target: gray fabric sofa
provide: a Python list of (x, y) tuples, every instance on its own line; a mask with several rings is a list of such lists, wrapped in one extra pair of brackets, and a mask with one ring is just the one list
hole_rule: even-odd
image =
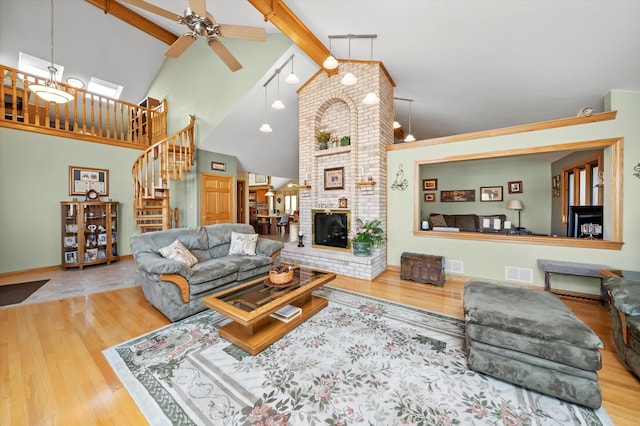
[(608, 290), (612, 323), (614, 342), (618, 358), (626, 368), (633, 372), (636, 376), (640, 377), (640, 281), (622, 277), (609, 277), (604, 278), (604, 286)]
[[(246, 224), (218, 224), (195, 228), (180, 228), (146, 233), (134, 236), (131, 241), (132, 253), (139, 272), (143, 292), (149, 302), (173, 322), (207, 309), (201, 301), (204, 297), (267, 273), (273, 264), (279, 264), (281, 249), (285, 246), (282, 242), (258, 238), (255, 256), (245, 255), (228, 255), (232, 231), (237, 233), (254, 234), (253, 226)], [(158, 250), (173, 243), (177, 239), (198, 259), (198, 263), (190, 267), (183, 263), (163, 257)]]
[(600, 350), (605, 346), (601, 339), (583, 322), (574, 315), (558, 297), (547, 292), (474, 281), (466, 283), (463, 295), (463, 302), (466, 326), (466, 345), (469, 368), (548, 395), (596, 409), (600, 407), (602, 401), (597, 372), (602, 367)]

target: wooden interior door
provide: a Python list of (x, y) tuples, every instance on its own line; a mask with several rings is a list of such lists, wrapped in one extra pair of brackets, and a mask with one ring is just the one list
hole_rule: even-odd
[(202, 173), (200, 175), (200, 186), (201, 190), (200, 197), (200, 226), (222, 223), (234, 223), (234, 217), (233, 211), (234, 203), (234, 195), (233, 176)]
[(246, 184), (244, 180), (238, 180), (236, 184), (236, 198), (237, 202), (236, 209), (236, 223), (247, 223), (246, 200), (247, 198), (245, 194), (246, 188)]

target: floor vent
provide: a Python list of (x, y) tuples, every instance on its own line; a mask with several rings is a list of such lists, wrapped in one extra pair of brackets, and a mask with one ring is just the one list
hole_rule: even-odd
[(509, 281), (513, 281), (529, 283), (533, 283), (533, 270), (529, 268), (520, 268), (516, 267), (506, 266), (505, 269), (505, 279)]
[(445, 259), (445, 272), (456, 273), (460, 273), (460, 274), (464, 272), (463, 265), (463, 261), (459, 260), (447, 259)]

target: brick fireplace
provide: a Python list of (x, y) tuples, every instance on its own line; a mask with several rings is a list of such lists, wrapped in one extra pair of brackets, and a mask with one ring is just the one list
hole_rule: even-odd
[[(356, 257), (348, 250), (313, 244), (313, 211), (323, 210), (349, 213), (349, 231), (354, 230), (357, 218), (364, 220), (380, 219), (386, 231), (386, 210), (387, 181), (386, 170), (386, 146), (394, 142), (392, 125), (394, 118), (393, 82), (381, 63), (352, 61), (341, 63), (338, 74), (330, 76), (322, 69), (299, 90), (299, 178), (301, 185), (299, 189), (300, 231), (303, 236), (304, 247), (297, 247), (298, 243), (288, 243), (282, 253), (282, 261), (328, 270), (345, 275), (368, 279), (374, 278), (386, 269), (386, 247), (376, 248), (370, 257)], [(330, 142), (327, 149), (321, 149), (314, 136), (320, 132), (330, 132), (335, 142)], [(351, 72), (358, 77), (358, 83), (352, 86), (344, 86), (339, 82), (346, 72)], [(380, 99), (379, 105), (366, 105), (361, 102), (369, 91), (374, 90)], [(341, 146), (338, 139), (349, 135), (351, 145)], [(325, 182), (327, 176), (333, 179), (337, 173), (338, 182)]]

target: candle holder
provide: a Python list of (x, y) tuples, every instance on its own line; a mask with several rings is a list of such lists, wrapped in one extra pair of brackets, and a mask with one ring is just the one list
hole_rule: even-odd
[(298, 243), (298, 247), (304, 247), (303, 241), (303, 237), (305, 237), (301, 234), (299, 234), (298, 237), (299, 242)]

